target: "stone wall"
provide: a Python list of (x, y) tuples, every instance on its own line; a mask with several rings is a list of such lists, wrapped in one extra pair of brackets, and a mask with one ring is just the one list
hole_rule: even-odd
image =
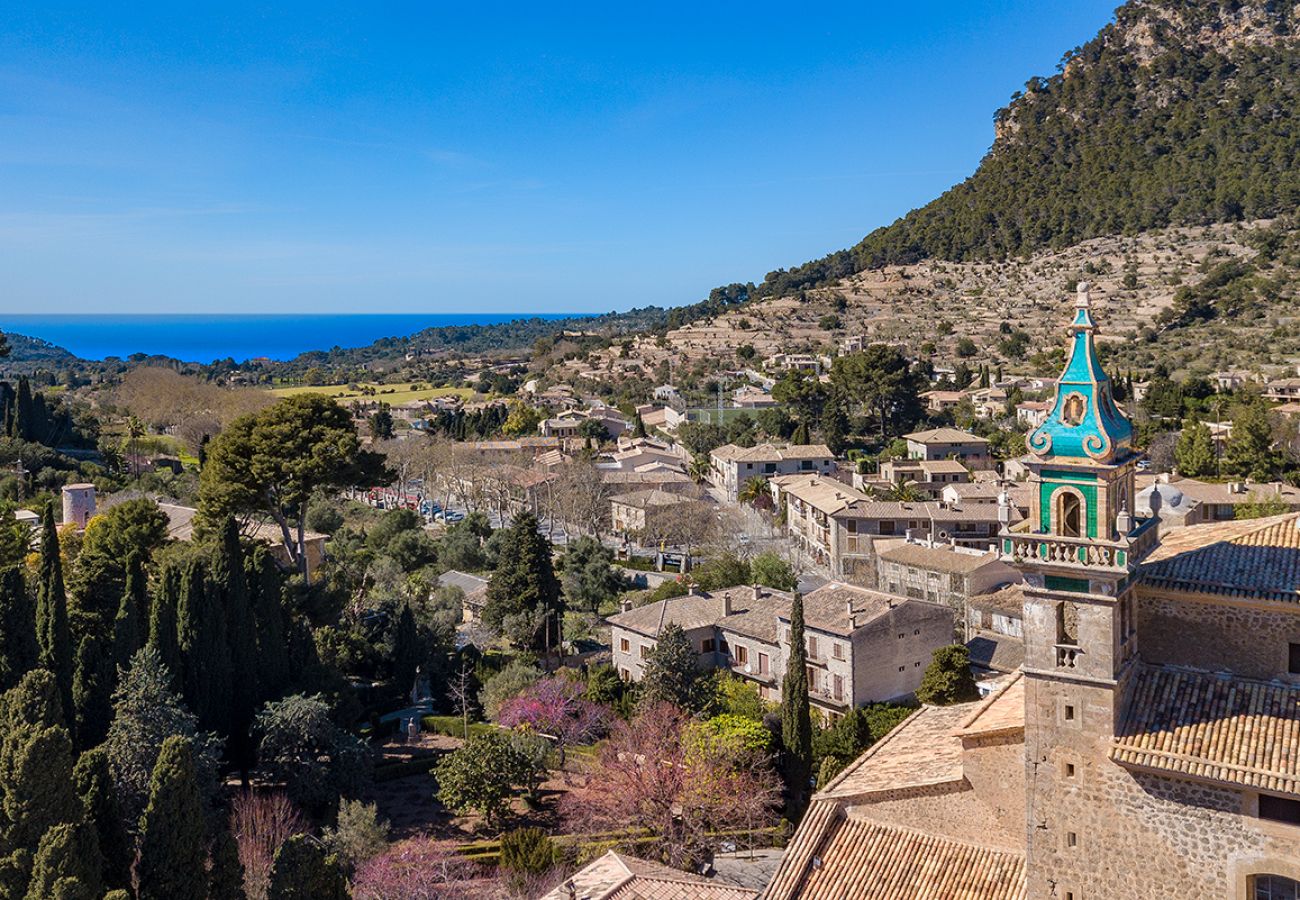
[(1293, 677), (1288, 675), (1289, 643), (1300, 643), (1300, 608), (1287, 609), (1225, 600), (1209, 601), (1143, 586), (1139, 588), (1139, 654), (1145, 661), (1157, 664), (1184, 665), (1211, 671), (1227, 670), (1246, 677), (1265, 679)]

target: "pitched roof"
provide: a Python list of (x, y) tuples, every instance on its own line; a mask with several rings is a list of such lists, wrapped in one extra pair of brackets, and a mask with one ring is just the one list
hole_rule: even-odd
[[(818, 864), (811, 866), (797, 886), (800, 900), (826, 900), (848, 898), (855, 900), (1021, 900), (1025, 897), (1024, 854), (1013, 851), (996, 850), (895, 825), (889, 825), (859, 816), (851, 810), (835, 815), (819, 847)], [(770, 891), (766, 896), (773, 898), (796, 895)]]
[(611, 498), (612, 502), (621, 505), (641, 509), (676, 505), (681, 503), (694, 502), (692, 497), (683, 494), (670, 492), (659, 489), (652, 489), (620, 495)]
[(749, 610), (754, 600), (752, 587), (736, 587), (707, 593), (698, 593), (656, 601), (630, 610), (618, 613), (607, 618), (609, 624), (657, 638), (667, 624), (673, 623), (686, 630), (711, 626), (723, 619), (726, 599), (730, 597), (733, 614)]
[(1024, 595), (1025, 585), (1021, 583), (1012, 583), (990, 593), (980, 594), (969, 597), (967, 602), (970, 608), (984, 610), (990, 610), (1019, 618), (1023, 617)]
[(970, 665), (995, 672), (1008, 673), (1016, 671), (1024, 664), (1025, 650), (1023, 638), (983, 630), (979, 630), (966, 643), (970, 658)]
[(842, 582), (830, 582), (805, 595), (803, 601), (805, 626), (819, 630), (847, 636), (897, 606), (918, 601), (893, 596)]
[(970, 574), (988, 565), (1000, 562), (998, 554), (992, 551), (982, 553), (965, 551), (944, 545), (929, 546), (904, 539), (877, 542), (877, 554), (880, 559), (899, 564), (932, 571), (953, 574)]
[(754, 890), (710, 881), (700, 876), (610, 850), (538, 900), (687, 900), (753, 900), (758, 894)]
[(1300, 489), (1280, 482), (1266, 483), (1241, 483), (1240, 489), (1234, 490), (1233, 483), (1220, 483), (1206, 482), (1190, 478), (1181, 478), (1168, 482), (1189, 498), (1203, 503), (1236, 505), (1278, 499), (1294, 507), (1300, 503)]
[(942, 427), (933, 429), (911, 433), (904, 436), (905, 440), (921, 443), (934, 443), (989, 444), (988, 440), (973, 434), (950, 427)]
[(1131, 685), (1123, 718), (1109, 753), (1112, 760), (1122, 764), (1255, 789), (1300, 795), (1300, 687), (1162, 667), (1143, 667)]
[(1193, 592), (1205, 592), (1227, 597), (1269, 600), (1293, 604), (1300, 603), (1300, 516), (1294, 513), (1276, 517), (1188, 527), (1171, 532), (1151, 554), (1140, 572), (1145, 584)]
[(825, 444), (789, 445), (782, 447), (767, 443), (746, 448), (733, 444), (728, 444), (715, 448), (710, 455), (718, 459), (742, 462), (773, 462), (789, 459), (793, 460), (804, 459), (833, 459), (834, 455)]
[[(982, 806), (963, 774), (963, 738), (1014, 734), (1023, 729), (1024, 680), (1016, 675), (985, 700), (951, 706), (921, 708), (874, 745), (815, 796), (764, 896), (765, 900), (847, 900), (866, 897), (883, 900), (1019, 900), (1025, 895), (1021, 827), (1007, 831), (993, 820), (992, 808)], [(925, 787), (924, 796), (940, 801), (950, 816), (990, 815), (988, 839), (982, 847), (951, 833), (926, 833), (885, 820), (901, 813), (894, 805), (900, 790)], [(893, 813), (877, 818), (874, 802), (888, 799)]]
[(792, 495), (815, 509), (828, 515), (839, 511), (854, 502), (869, 502), (870, 498), (865, 494), (840, 481), (814, 473), (802, 473), (774, 477), (771, 481), (777, 484), (783, 493)]

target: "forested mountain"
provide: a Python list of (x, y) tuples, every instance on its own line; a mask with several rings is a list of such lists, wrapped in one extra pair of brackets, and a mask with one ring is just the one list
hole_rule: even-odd
[(792, 269), (771, 272), (755, 294), (767, 297), (837, 280), (863, 270), (933, 258), (952, 261), (1000, 259), (1040, 249), (1066, 247), (1094, 237), (1134, 233), (1170, 225), (1194, 225), (1268, 218), (1294, 210), (1300, 200), (1300, 131), (1296, 122), (1300, 99), (1300, 7), (1268, 0), (1133, 0), (1116, 11), (1116, 19), (1089, 42), (1065, 53), (1054, 76), (1031, 78), (994, 117), (996, 140), (975, 174), (934, 201), (867, 235), (858, 245)]

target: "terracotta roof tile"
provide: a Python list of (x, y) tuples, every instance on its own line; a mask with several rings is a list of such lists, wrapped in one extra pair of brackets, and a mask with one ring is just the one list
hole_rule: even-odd
[(538, 900), (569, 900), (573, 896), (579, 900), (754, 900), (758, 892), (745, 888), (713, 882), (703, 877), (637, 858), (609, 851)]
[(1294, 513), (1281, 516), (1178, 529), (1163, 537), (1160, 545), (1151, 553), (1141, 571), (1145, 584), (1188, 591), (1213, 593), (1221, 596), (1263, 599), (1289, 603), (1300, 603), (1300, 516)]
[(877, 542), (877, 554), (880, 559), (926, 570), (954, 574), (969, 574), (991, 564), (999, 563), (999, 554), (994, 551), (979, 553), (954, 548), (947, 545), (930, 546), (906, 540)]
[(808, 869), (796, 893), (800, 900), (1022, 900), (1025, 896), (1024, 855), (1017, 852), (990, 849), (897, 826), (887, 825), (849, 814), (839, 816), (822, 842), (817, 863)]
[(1172, 668), (1146, 667), (1134, 677), (1121, 726), (1109, 754), (1117, 763), (1267, 791), (1300, 795), (1300, 688)]

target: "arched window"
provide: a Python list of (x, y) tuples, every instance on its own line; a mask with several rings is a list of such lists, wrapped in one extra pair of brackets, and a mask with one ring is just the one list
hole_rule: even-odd
[(1060, 534), (1067, 537), (1082, 537), (1082, 506), (1079, 496), (1071, 491), (1067, 491), (1062, 494), (1060, 506)]
[(1250, 896), (1251, 900), (1300, 900), (1300, 882), (1283, 876), (1265, 874), (1252, 877), (1252, 890)]

